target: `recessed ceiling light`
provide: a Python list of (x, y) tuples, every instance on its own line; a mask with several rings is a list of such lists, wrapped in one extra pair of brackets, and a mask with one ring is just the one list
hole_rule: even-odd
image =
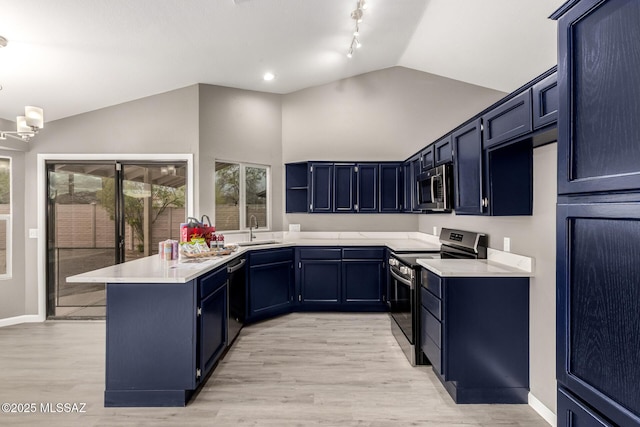
[(274, 79), (275, 77), (274, 73), (268, 72), (264, 74), (263, 79), (266, 81), (270, 81)]
[(0, 48), (5, 47), (7, 46), (8, 40), (2, 36), (0, 36)]

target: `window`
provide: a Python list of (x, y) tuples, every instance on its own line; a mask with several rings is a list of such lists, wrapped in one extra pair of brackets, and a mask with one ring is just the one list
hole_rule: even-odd
[(269, 228), (270, 222), (269, 166), (247, 164), (231, 162), (216, 161), (215, 166), (215, 222), (216, 230), (225, 231), (244, 230), (248, 229), (251, 221), (251, 225), (255, 226), (256, 222), (260, 228)]
[(11, 161), (7, 158), (0, 158), (0, 279), (11, 278), (11, 232), (12, 228), (11, 207)]

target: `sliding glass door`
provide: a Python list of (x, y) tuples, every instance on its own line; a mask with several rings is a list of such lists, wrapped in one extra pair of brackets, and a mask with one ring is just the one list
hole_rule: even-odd
[(178, 236), (180, 223), (184, 221), (186, 200), (186, 162), (161, 163), (94, 162), (56, 162), (47, 162), (48, 211), (47, 216), (47, 278), (48, 296), (47, 313), (49, 318), (104, 318), (106, 301), (104, 284), (82, 283), (66, 283), (66, 277), (149, 255), (157, 254), (158, 242)]

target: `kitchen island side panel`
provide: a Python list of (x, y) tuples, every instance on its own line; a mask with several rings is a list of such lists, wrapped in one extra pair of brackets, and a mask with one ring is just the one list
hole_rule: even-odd
[(106, 375), (105, 406), (184, 406), (191, 390), (196, 389), (196, 291), (195, 280), (187, 283), (111, 283), (107, 284), (106, 355)]

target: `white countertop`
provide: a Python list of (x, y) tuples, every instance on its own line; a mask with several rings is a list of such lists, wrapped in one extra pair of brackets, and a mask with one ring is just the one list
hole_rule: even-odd
[(241, 247), (231, 255), (198, 260), (186, 260), (166, 261), (155, 255), (68, 277), (65, 281), (76, 283), (185, 283), (224, 264), (249, 251), (284, 247), (301, 246), (385, 246), (394, 251), (411, 252), (438, 252), (440, 248), (438, 237), (422, 233), (348, 232), (335, 232), (321, 233), (307, 232), (305, 233), (275, 233), (258, 235), (257, 240), (275, 239), (280, 243), (245, 247)]
[(534, 266), (533, 259), (519, 255), (495, 250), (489, 248), (487, 252), (487, 259), (481, 260), (457, 259), (418, 259), (417, 262), (422, 266), (432, 272), (441, 277), (534, 277)]

